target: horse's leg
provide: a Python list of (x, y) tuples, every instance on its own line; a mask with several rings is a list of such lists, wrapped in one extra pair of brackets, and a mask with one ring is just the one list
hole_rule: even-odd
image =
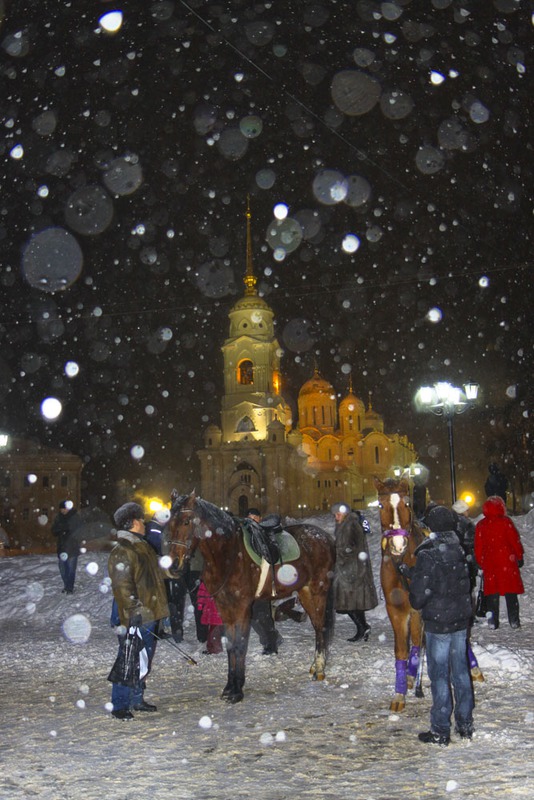
[(407, 680), (408, 658), (409, 628), (409, 614), (403, 607), (393, 606), (387, 606), (387, 610), (394, 634), (395, 658), (396, 681), (395, 682), (395, 694), (390, 705), (390, 710), (397, 712), (404, 710), (405, 706), (405, 697), (408, 689)]
[(483, 673), (478, 664), (478, 661), (471, 647), (471, 645), (468, 638), (467, 645), (467, 653), (469, 664), (471, 677), (473, 681), (484, 682), (485, 679)]
[(250, 626), (250, 623), (237, 622), (239, 623), (230, 624), (225, 626), (225, 635), (227, 639), (228, 669), (228, 676), (227, 683), (221, 696), (226, 699), (231, 703), (236, 703), (241, 701), (244, 696), (243, 688), (245, 683), (245, 666)]
[(308, 585), (305, 585), (298, 593), (301, 604), (307, 613), (314, 628), (315, 634), (315, 646), (314, 659), (310, 668), (310, 674), (313, 680), (321, 681), (325, 679), (325, 670), (327, 658), (327, 652), (331, 623), (329, 619), (329, 615), (327, 595), (323, 592), (322, 594), (312, 594)]

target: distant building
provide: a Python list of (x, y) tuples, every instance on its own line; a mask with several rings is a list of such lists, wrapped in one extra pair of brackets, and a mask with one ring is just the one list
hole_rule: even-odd
[(384, 433), (383, 419), (369, 404), (367, 409), (351, 389), (338, 405), (334, 387), (317, 372), (301, 388), (298, 398), (298, 421), (295, 427), (290, 408), (282, 396), (281, 349), (275, 335), (273, 311), (257, 293), (251, 253), (250, 215), (247, 211), (247, 258), (244, 296), (237, 301), (229, 313), (230, 326), (229, 335), (222, 346), (224, 381), (220, 427), (212, 423), (205, 431), (203, 449), (198, 453), (201, 464), (201, 493), (204, 498), (243, 517), (249, 507), (259, 507), (262, 513), (273, 512), (295, 516), (329, 509), (333, 502), (342, 501), (353, 507), (363, 508), (377, 497), (372, 476), (387, 477), (395, 464), (408, 464), (418, 459), (413, 446), (404, 435)]
[(50, 529), (61, 499), (71, 499), (77, 509), (80, 505), (82, 461), (78, 456), (44, 447), (34, 441), (15, 438), (2, 434), (0, 440), (0, 523), (8, 535), (11, 548), (37, 552), (54, 550), (57, 543)]

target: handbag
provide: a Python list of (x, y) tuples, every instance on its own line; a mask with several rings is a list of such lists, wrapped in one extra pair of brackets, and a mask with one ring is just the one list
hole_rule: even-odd
[(131, 626), (127, 632), (114, 664), (108, 676), (108, 681), (132, 688), (137, 687), (146, 675), (148, 671), (148, 656), (144, 642), (139, 628)]

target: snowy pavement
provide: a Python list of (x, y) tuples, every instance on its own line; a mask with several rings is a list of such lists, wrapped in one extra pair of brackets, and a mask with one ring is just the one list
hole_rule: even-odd
[[(325, 683), (310, 682), (308, 671), (314, 650), (311, 624), (287, 621), (278, 625), (284, 639), (277, 656), (263, 656), (256, 636), (251, 634), (244, 702), (231, 707), (220, 698), (226, 675), (226, 655), (205, 656), (196, 642), (190, 616), (183, 648), (198, 660), (198, 666), (189, 666), (168, 642), (159, 645), (145, 697), (159, 706), (157, 714), (139, 714), (129, 723), (113, 720), (106, 709), (111, 688), (106, 678), (116, 653), (116, 638), (108, 624), (111, 599), (105, 582), (107, 555), (89, 552), (80, 558), (76, 592), (70, 598), (62, 594), (55, 555), (0, 559), (0, 614), (2, 657), (0, 800), (73, 800), (204, 799), (312, 800), (392, 800), (412, 798), (490, 800), (504, 793), (512, 799), (534, 796), (534, 709), (531, 690), (534, 667), (534, 616), (530, 601), (534, 579), (534, 511), (528, 516), (516, 519), (526, 551), (523, 575), (527, 592), (520, 600), (522, 629), (511, 631), (501, 610), (501, 629), (491, 632), (483, 621), (475, 626), (471, 639), (487, 682), (475, 684), (475, 736), (470, 742), (453, 738), (448, 749), (419, 743), (417, 733), (429, 727), (430, 692), (425, 674), (423, 699), (410, 695), (402, 715), (388, 712), (394, 681), (393, 635), (382, 604), (368, 616), (373, 628), (369, 643), (347, 643), (354, 627), (347, 617), (339, 616)], [(379, 537), (375, 527), (370, 537), (375, 576), (378, 581)]]

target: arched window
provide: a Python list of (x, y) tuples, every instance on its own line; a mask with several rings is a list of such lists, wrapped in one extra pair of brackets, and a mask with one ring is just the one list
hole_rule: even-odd
[(238, 364), (237, 371), (237, 380), (240, 385), (252, 385), (254, 381), (254, 370), (252, 361), (248, 359), (244, 359)]
[(249, 416), (245, 416), (240, 419), (238, 423), (236, 428), (236, 432), (241, 433), (246, 432), (250, 432), (255, 430), (254, 424), (252, 420)]
[(379, 464), (380, 462), (380, 450), (378, 446), (375, 446), (375, 464)]

